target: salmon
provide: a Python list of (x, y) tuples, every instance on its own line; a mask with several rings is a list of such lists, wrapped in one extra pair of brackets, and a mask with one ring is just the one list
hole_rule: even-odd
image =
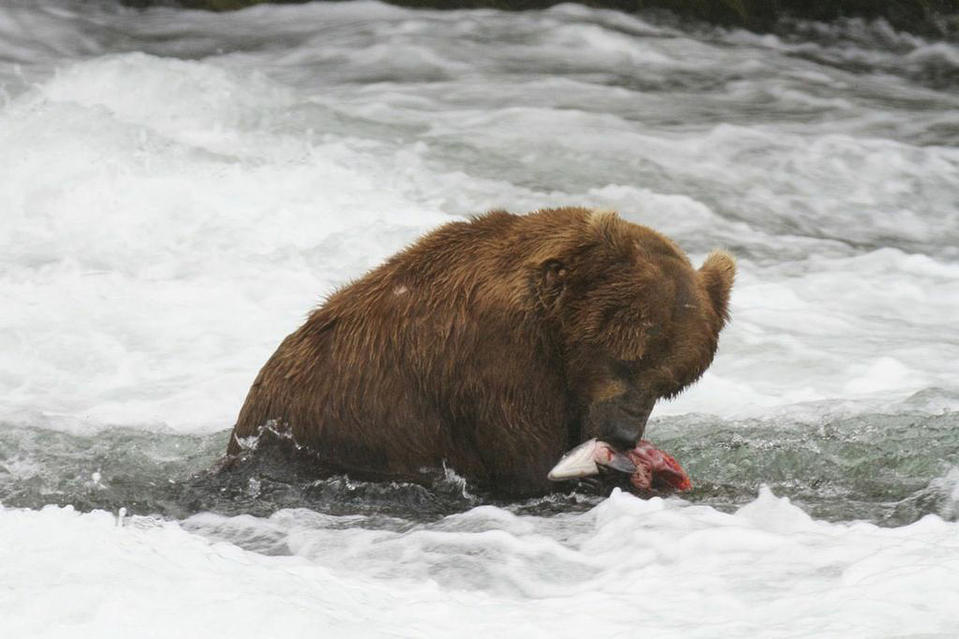
[(641, 493), (675, 491), (683, 492), (692, 488), (692, 482), (688, 475), (675, 459), (646, 440), (640, 440), (634, 448), (623, 451), (616, 450), (610, 444), (594, 438), (583, 443), (566, 453), (548, 474), (548, 479), (555, 481), (563, 481), (584, 478), (600, 474), (602, 470), (619, 472), (628, 475), (629, 486), (636, 492)]

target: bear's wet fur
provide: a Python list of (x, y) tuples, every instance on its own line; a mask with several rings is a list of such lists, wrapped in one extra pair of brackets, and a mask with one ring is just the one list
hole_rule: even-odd
[(716, 250), (698, 270), (672, 241), (651, 229), (624, 221), (614, 212), (562, 207), (518, 216), (500, 210), (436, 229), (361, 278), (336, 292), (282, 343), (257, 376), (242, 407), (227, 452), (232, 455), (256, 455), (256, 447), (243, 445), (266, 431), (305, 450), (327, 469), (363, 478), (413, 480), (445, 464), (479, 488), (507, 496), (527, 496), (549, 492), (548, 472), (566, 450), (594, 435), (626, 447), (640, 437), (656, 399), (674, 395), (701, 376), (712, 361), (726, 313), (736, 265), (730, 255)]

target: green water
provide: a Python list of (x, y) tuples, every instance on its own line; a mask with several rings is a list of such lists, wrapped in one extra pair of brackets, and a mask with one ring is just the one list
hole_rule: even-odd
[[(72, 505), (81, 510), (103, 509), (180, 518), (202, 511), (267, 515), (282, 508), (301, 507), (337, 514), (382, 514), (414, 521), (428, 520), (486, 502), (455, 478), (440, 478), (429, 487), (411, 484), (358, 482), (342, 477), (315, 479), (299, 461), (267, 456), (255, 464), (219, 472), (217, 463), (225, 447), (228, 431), (206, 435), (188, 435), (117, 428), (85, 436), (38, 428), (5, 426), (0, 427), (0, 502), (7, 506), (37, 508), (47, 504)], [(661, 447), (677, 456), (696, 484), (683, 498), (729, 511), (751, 501), (763, 483), (778, 495), (787, 496), (816, 518), (833, 521), (866, 520), (889, 526), (907, 524), (929, 513), (955, 520), (959, 514), (959, 413), (919, 414), (870, 414), (810, 424), (763, 421), (724, 421), (686, 417), (655, 420), (646, 434)], [(583, 492), (506, 505), (517, 512), (540, 514), (590, 507), (601, 497)]]

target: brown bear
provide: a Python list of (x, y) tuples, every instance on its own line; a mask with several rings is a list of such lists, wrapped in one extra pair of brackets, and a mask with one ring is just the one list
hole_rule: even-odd
[(632, 447), (643, 434), (647, 418), (657, 399), (675, 395), (702, 375), (712, 361), (725, 320), (735, 267), (729, 254), (714, 251), (697, 271), (673, 241), (648, 228), (624, 221), (614, 212), (561, 207), (518, 216), (501, 210), (438, 228), (357, 281), (337, 291), (280, 345), (253, 382), (230, 439), (228, 454), (255, 453), (254, 438), (265, 428), (289, 436), (327, 469), (363, 477), (415, 480), (426, 470), (446, 465), (477, 486), (501, 495), (524, 496), (549, 492), (548, 471), (566, 450), (593, 436), (624, 449)]

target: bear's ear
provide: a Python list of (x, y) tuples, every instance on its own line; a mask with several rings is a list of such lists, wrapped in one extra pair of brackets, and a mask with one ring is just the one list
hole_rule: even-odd
[(538, 275), (539, 287), (539, 297), (540, 301), (544, 306), (548, 307), (553, 305), (559, 297), (565, 287), (568, 274), (568, 269), (563, 262), (557, 259), (547, 259), (539, 264), (539, 271)]
[(541, 266), (545, 288), (549, 290), (555, 289), (563, 286), (568, 275), (568, 268), (560, 260), (554, 259), (548, 259)]
[(734, 280), (736, 267), (734, 258), (724, 251), (712, 251), (699, 270), (707, 292), (715, 310), (724, 323), (729, 319), (728, 307), (729, 297)]

